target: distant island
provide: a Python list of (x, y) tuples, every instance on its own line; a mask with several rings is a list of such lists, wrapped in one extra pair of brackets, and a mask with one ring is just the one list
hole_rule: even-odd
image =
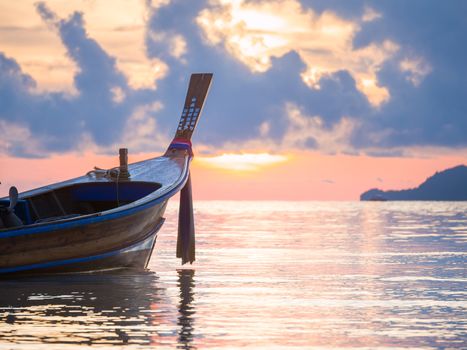
[(426, 179), (422, 184), (417, 187), (412, 189), (398, 190), (383, 191), (379, 189), (372, 189), (361, 194), (360, 201), (398, 201), (409, 200), (432, 201), (467, 201), (467, 165), (460, 165), (437, 173)]

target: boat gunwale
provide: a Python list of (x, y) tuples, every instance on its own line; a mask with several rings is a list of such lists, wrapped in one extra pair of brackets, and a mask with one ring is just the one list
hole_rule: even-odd
[[(189, 155), (185, 155), (184, 164), (179, 178), (166, 188), (162, 187), (135, 201), (119, 207), (104, 211), (50, 222), (46, 222), (22, 226), (8, 230), (0, 230), (0, 239), (25, 235), (43, 233), (85, 225), (97, 223), (102, 221), (114, 219), (131, 215), (135, 213), (153, 206), (160, 203), (176, 194), (184, 185), (188, 179), (189, 169), (189, 161), (193, 158)], [(155, 198), (153, 194), (160, 190), (163, 189)]]

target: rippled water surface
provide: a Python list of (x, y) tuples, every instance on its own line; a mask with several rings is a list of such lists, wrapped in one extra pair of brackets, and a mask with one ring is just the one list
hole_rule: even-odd
[(0, 349), (63, 349), (80, 347), (167, 348), (313, 348), (467, 348), (467, 276), (466, 272), (467, 224), (467, 203), (431, 202), (340, 203), (320, 202), (196, 202), (197, 260), (191, 269), (181, 269), (175, 254), (177, 203), (172, 201), (166, 214), (167, 220), (160, 233), (148, 271), (139, 273), (59, 276), (0, 281)]

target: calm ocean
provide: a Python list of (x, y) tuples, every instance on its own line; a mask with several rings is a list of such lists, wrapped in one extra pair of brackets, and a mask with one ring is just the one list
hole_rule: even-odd
[(467, 348), (467, 203), (441, 202), (195, 202), (197, 237), (197, 261), (191, 269), (182, 269), (175, 255), (177, 220), (177, 201), (171, 201), (166, 214), (167, 220), (160, 233), (148, 272), (107, 275), (82, 275), (13, 280), (0, 280), (0, 349), (67, 349), (87, 346), (130, 349), (165, 348), (206, 348), (323, 349), (346, 348), (389, 349), (400, 348), (425, 349)]

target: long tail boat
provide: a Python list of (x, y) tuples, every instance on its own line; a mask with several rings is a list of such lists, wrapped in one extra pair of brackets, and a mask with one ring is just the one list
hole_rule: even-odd
[(164, 222), (164, 213), (169, 199), (180, 191), (179, 223), (177, 245), (177, 257), (182, 258), (182, 264), (195, 261), (194, 224), (190, 172), (189, 167), (193, 157), (191, 137), (199, 119), (212, 79), (212, 74), (205, 73), (191, 75), (185, 103), (175, 137), (163, 156), (131, 164), (127, 160), (127, 149), (120, 149), (120, 166), (109, 170), (96, 169), (83, 176), (18, 194), (15, 187), (10, 188), (9, 198), (0, 198), (0, 277), (15, 274), (59, 273), (82, 272), (146, 267), (152, 254), (158, 232)]

